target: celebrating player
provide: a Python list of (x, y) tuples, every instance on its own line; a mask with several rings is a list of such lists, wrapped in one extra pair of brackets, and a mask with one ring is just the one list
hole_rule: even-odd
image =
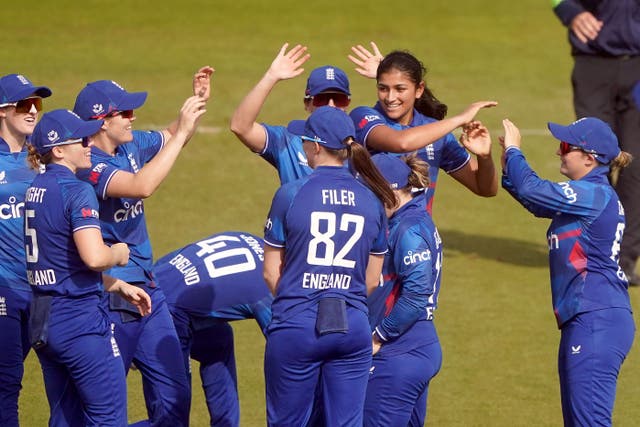
[(386, 255), (383, 269), (384, 285), (376, 288), (368, 298), (369, 318), (373, 334), (373, 360), (367, 390), (364, 413), (364, 426), (390, 427), (423, 426), (426, 415), (426, 406), (429, 382), (439, 372), (442, 361), (442, 352), (433, 321), (440, 288), (442, 260), (442, 246), (440, 237), (430, 216), (425, 215), (426, 197), (424, 193), (413, 193), (411, 188), (426, 188), (428, 184), (428, 165), (414, 154), (410, 156), (401, 158), (390, 154), (381, 153), (373, 156), (372, 160), (389, 183), (399, 201), (397, 206), (386, 211), (389, 216), (389, 251)]
[(418, 150), (418, 156), (429, 164), (430, 186), (427, 191), (427, 210), (431, 213), (434, 193), (439, 170), (443, 170), (474, 193), (485, 197), (496, 196), (498, 187), (496, 174), (491, 155), (490, 140), (481, 139), (482, 144), (474, 144), (464, 137), (461, 141), (467, 150), (475, 154), (475, 158), (471, 157), (450, 132), (456, 128), (470, 123), (480, 109), (497, 105), (491, 101), (475, 102), (458, 115), (445, 119), (447, 107), (437, 100), (424, 81), (425, 68), (420, 61), (408, 52), (394, 51), (383, 58), (376, 45), (372, 43), (374, 53), (361, 46), (351, 48), (357, 56), (348, 56), (357, 66), (356, 70), (363, 75), (377, 80), (378, 101), (374, 107), (358, 107), (351, 111), (350, 115), (356, 127), (356, 140), (373, 152), (386, 152), (405, 153)]
[(18, 400), (24, 369), (23, 362), (30, 350), (28, 328), (31, 294), (25, 271), (24, 259), (23, 228), (24, 197), (26, 190), (37, 173), (27, 165), (26, 138), (32, 134), (42, 107), (42, 99), (51, 96), (51, 90), (43, 86), (34, 86), (24, 75), (10, 74), (0, 78), (0, 171), (0, 207), (0, 233), (3, 243), (0, 248), (0, 340), (3, 344), (3, 350), (0, 354), (0, 425), (10, 427), (18, 427)]
[[(304, 120), (294, 120), (286, 127), (260, 124), (256, 120), (269, 94), (278, 82), (296, 77), (304, 72), (302, 66), (310, 57), (305, 46), (297, 45), (287, 52), (288, 43), (285, 43), (264, 76), (242, 101), (233, 114), (230, 125), (231, 129), (250, 150), (260, 155), (277, 169), (281, 184), (306, 176), (311, 173), (300, 136), (304, 126)], [(343, 110), (347, 108), (350, 102), (349, 80), (343, 70), (332, 66), (324, 66), (314, 69), (309, 75), (303, 101), (305, 110), (310, 113), (319, 107), (328, 105)]]
[(146, 92), (129, 93), (113, 81), (103, 80), (90, 83), (77, 95), (74, 111), (83, 119), (104, 121), (94, 141), (91, 153), (92, 167), (78, 176), (93, 185), (100, 202), (100, 214), (103, 236), (108, 243), (119, 241), (127, 242), (131, 250), (129, 264), (109, 269), (109, 274), (145, 289), (151, 296), (154, 308), (151, 316), (141, 318), (135, 309), (120, 298), (110, 295), (108, 303), (110, 316), (115, 325), (116, 338), (127, 370), (133, 360), (142, 375), (146, 405), (152, 426), (189, 426), (190, 385), (184, 371), (179, 342), (163, 293), (153, 282), (151, 246), (146, 226), (143, 199), (150, 196), (167, 176), (183, 147), (194, 133), (199, 119), (204, 113), (210, 89), (209, 79), (213, 69), (204, 66), (194, 77), (194, 95), (185, 101), (177, 121), (162, 132), (132, 131), (132, 123), (136, 120), (135, 112), (146, 100)]
[[(101, 236), (97, 199), (91, 186), (77, 179), (74, 173), (90, 167), (90, 137), (99, 131), (104, 121), (85, 122), (69, 110), (55, 110), (44, 115), (32, 134), (29, 160), (36, 170), (43, 164), (47, 171), (36, 176), (26, 193), (24, 237), (28, 280), (33, 290), (33, 303), (30, 317), (31, 341), (40, 360), (50, 407), (50, 426), (87, 425), (123, 427), (127, 422), (126, 382), (124, 369), (109, 320), (101, 305), (103, 278), (101, 272), (115, 265), (126, 265), (130, 252), (125, 243), (105, 244)], [(141, 315), (149, 313), (151, 301), (144, 290), (108, 276), (104, 280), (104, 289), (118, 293), (137, 307)]]
[(565, 425), (610, 425), (619, 370), (633, 343), (635, 328), (630, 306), (627, 280), (619, 264), (619, 251), (625, 225), (624, 209), (607, 178), (610, 168), (624, 167), (631, 161), (630, 154), (620, 151), (617, 138), (608, 125), (599, 119), (587, 117), (566, 126), (549, 123), (550, 132), (561, 142), (557, 152), (561, 161), (560, 172), (570, 180), (557, 183), (540, 179), (527, 163), (520, 147), (521, 138), (518, 128), (508, 120), (503, 121), (505, 135), (501, 142), (504, 151), (502, 186), (534, 216), (552, 219), (547, 233), (553, 308), (561, 335), (558, 358), (558, 365), (563, 414)]
[[(313, 403), (312, 394), (319, 380), (327, 425), (360, 425), (371, 355), (371, 335), (367, 320), (366, 291), (378, 283), (386, 246), (386, 216), (382, 205), (395, 206), (395, 198), (389, 187), (370, 160), (367, 151), (353, 142), (354, 127), (346, 113), (329, 105), (315, 110), (305, 124), (303, 146), (310, 166), (316, 170), (308, 177), (283, 185), (275, 194), (265, 228), (265, 252), (264, 277), (275, 297), (272, 307), (273, 319), (268, 329), (265, 356), (265, 371), (268, 425), (273, 426), (305, 425), (310, 416)], [(351, 171), (343, 166), (347, 158), (368, 187), (354, 177)]]
[(185, 367), (190, 377), (189, 356), (200, 363), (200, 374), (210, 417), (210, 426), (240, 426), (240, 415), (237, 388), (237, 381), (232, 327), (226, 322), (254, 318), (264, 333), (271, 319), (271, 303), (273, 298), (262, 277), (264, 254), (262, 239), (249, 233), (229, 231), (215, 234), (166, 255), (157, 261), (153, 269), (156, 280), (165, 293), (182, 347)]

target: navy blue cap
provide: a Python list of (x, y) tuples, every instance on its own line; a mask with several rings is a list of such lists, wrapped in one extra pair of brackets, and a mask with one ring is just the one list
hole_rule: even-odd
[(35, 86), (24, 76), (20, 74), (9, 74), (0, 78), (0, 105), (14, 103), (34, 95), (44, 98), (51, 96), (52, 92), (48, 87), (42, 86)]
[(345, 93), (350, 96), (349, 81), (346, 73), (339, 68), (327, 65), (315, 69), (311, 72), (307, 81), (305, 96), (314, 96), (322, 92), (332, 90)]
[(595, 117), (586, 117), (578, 120), (566, 126), (549, 122), (548, 127), (554, 137), (593, 155), (601, 164), (608, 164), (619, 155), (621, 151), (618, 144), (618, 139), (607, 123)]
[(399, 156), (387, 153), (380, 153), (371, 157), (372, 162), (373, 162), (389, 184), (394, 189), (400, 189), (406, 187), (408, 184), (408, 180), (411, 173), (411, 168)]
[(355, 128), (352, 120), (343, 110), (329, 106), (323, 106), (316, 109), (309, 117), (305, 124), (304, 133), (301, 137), (304, 141), (311, 141), (316, 142), (330, 149), (339, 149), (346, 148), (344, 141), (350, 137), (354, 138), (355, 134)]
[(50, 151), (53, 146), (63, 145), (80, 142), (82, 138), (93, 136), (98, 133), (103, 123), (103, 120), (84, 121), (78, 115), (71, 111), (66, 109), (57, 109), (44, 114), (36, 126), (30, 140), (30, 142), (40, 154), (45, 154)]
[(128, 92), (117, 83), (110, 80), (101, 80), (89, 83), (82, 89), (78, 95), (73, 109), (83, 120), (100, 119), (113, 112), (139, 109), (143, 105), (147, 97), (147, 92)]

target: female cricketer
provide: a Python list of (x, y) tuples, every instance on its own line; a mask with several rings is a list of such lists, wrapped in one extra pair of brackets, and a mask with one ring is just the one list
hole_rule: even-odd
[[(356, 70), (365, 77), (376, 78), (378, 101), (374, 107), (356, 107), (350, 114), (356, 128), (356, 140), (366, 146), (372, 153), (379, 152), (408, 153), (417, 150), (419, 157), (429, 164), (430, 186), (425, 190), (427, 194), (427, 209), (430, 214), (439, 170), (443, 170), (474, 193), (486, 197), (496, 196), (498, 190), (497, 177), (491, 154), (490, 140), (481, 139), (482, 144), (475, 144), (463, 138), (464, 149), (450, 132), (456, 128), (470, 123), (480, 109), (497, 105), (494, 101), (474, 102), (462, 113), (446, 119), (447, 106), (438, 101), (424, 81), (425, 68), (422, 63), (410, 53), (402, 51), (394, 51), (383, 58), (376, 45), (372, 43), (374, 53), (361, 46), (352, 47), (355, 56), (348, 56), (357, 66)], [(476, 156), (471, 158), (465, 148)]]
[(135, 112), (146, 100), (147, 92), (129, 93), (114, 81), (102, 80), (87, 84), (77, 96), (74, 111), (84, 120), (104, 120), (95, 138), (91, 153), (92, 167), (80, 173), (78, 177), (92, 185), (100, 201), (100, 218), (104, 240), (109, 243), (120, 241), (128, 243), (131, 251), (129, 262), (124, 266), (117, 266), (109, 270), (109, 274), (145, 289), (151, 296), (154, 307), (152, 316), (140, 317), (135, 309), (117, 296), (110, 295), (107, 302), (126, 371), (134, 361), (142, 376), (145, 400), (151, 426), (189, 426), (190, 385), (184, 371), (179, 342), (163, 293), (154, 282), (152, 272), (152, 252), (146, 225), (143, 199), (149, 197), (166, 177), (182, 149), (194, 133), (209, 95), (209, 78), (214, 69), (203, 67), (194, 77), (194, 96), (187, 99), (182, 107), (178, 120), (162, 132), (132, 131), (132, 123), (136, 120)]
[[(127, 423), (126, 379), (124, 369), (108, 316), (101, 305), (103, 278), (101, 272), (115, 265), (126, 265), (130, 251), (125, 243), (105, 244), (101, 235), (97, 199), (91, 186), (77, 179), (75, 172), (91, 167), (89, 138), (100, 130), (103, 121), (85, 122), (71, 111), (62, 109), (46, 113), (34, 130), (28, 159), (36, 170), (44, 164), (45, 172), (36, 176), (26, 192), (24, 238), (26, 258), (26, 275), (33, 292), (30, 320), (31, 340), (41, 363), (50, 411), (50, 426), (108, 426), (121, 427)], [(111, 277), (104, 277), (104, 289), (119, 293), (138, 308), (142, 316), (150, 312), (151, 300), (144, 290)]]
[[(313, 173), (307, 177), (284, 185), (275, 193), (265, 228), (265, 248), (264, 277), (275, 297), (272, 307), (273, 319), (268, 329), (265, 356), (265, 372), (268, 425), (273, 426), (305, 425), (311, 414), (316, 386), (320, 383), (326, 425), (361, 425), (365, 391), (371, 362), (371, 332), (367, 321), (366, 292), (378, 284), (386, 245), (386, 231), (387, 221), (383, 206), (395, 206), (395, 198), (390, 188), (372, 163), (364, 147), (353, 143), (354, 127), (346, 113), (329, 105), (315, 109), (305, 124), (303, 146)], [(355, 172), (343, 165), (347, 159)], [(354, 177), (356, 171), (361, 180)]]
[(433, 321), (440, 289), (442, 262), (442, 242), (431, 217), (425, 214), (426, 195), (422, 192), (412, 192), (412, 188), (427, 188), (429, 176), (427, 164), (414, 154), (404, 157), (381, 153), (373, 156), (372, 160), (390, 184), (398, 200), (398, 206), (386, 210), (389, 217), (389, 251), (386, 255), (383, 268), (384, 285), (376, 288), (368, 298), (374, 355), (366, 396), (364, 418), (364, 426), (424, 426), (426, 407), (429, 382), (439, 372), (442, 361), (442, 352)]
[(0, 425), (10, 427), (18, 427), (18, 400), (24, 369), (23, 363), (30, 349), (28, 331), (28, 324), (31, 296), (31, 290), (26, 277), (24, 259), (23, 229), (24, 197), (26, 190), (37, 173), (27, 165), (27, 138), (32, 134), (42, 107), (42, 99), (51, 96), (51, 90), (44, 86), (34, 86), (25, 76), (18, 74), (9, 74), (0, 78), (0, 185), (0, 233), (3, 243), (0, 247), (0, 340), (3, 344), (3, 349), (0, 353)]
[(556, 183), (540, 179), (529, 166), (520, 148), (521, 140), (518, 128), (508, 120), (503, 121), (505, 134), (501, 141), (503, 149), (503, 170), (502, 185), (516, 200), (537, 217), (550, 218), (551, 223), (547, 232), (553, 309), (561, 335), (558, 356), (558, 366), (564, 426), (611, 425), (618, 372), (634, 340), (635, 326), (630, 306), (627, 280), (619, 264), (619, 251), (625, 225), (624, 209), (607, 177), (611, 167), (624, 167), (631, 161), (630, 154), (620, 151), (617, 138), (608, 125), (597, 118), (587, 117), (565, 126), (553, 123), (548, 124), (550, 131), (561, 143), (557, 153), (561, 159), (560, 172), (570, 180)]
[(264, 334), (271, 319), (271, 304), (273, 297), (262, 277), (264, 254), (262, 238), (245, 232), (227, 231), (217, 233), (165, 255), (155, 263), (153, 271), (156, 282), (164, 291), (182, 347), (185, 369), (190, 378), (189, 357), (200, 362), (200, 374), (212, 426), (240, 426), (240, 418), (233, 336), (233, 331), (228, 321), (254, 319)]
[[(287, 127), (260, 124), (256, 120), (268, 96), (278, 82), (299, 76), (303, 71), (302, 66), (310, 57), (305, 46), (297, 45), (287, 51), (289, 44), (285, 43), (260, 81), (245, 97), (232, 116), (230, 127), (243, 144), (266, 160), (277, 169), (281, 185), (311, 174), (300, 136), (304, 127), (304, 120), (292, 120)], [(344, 110), (350, 105), (350, 91), (348, 78), (344, 71), (336, 67), (328, 65), (314, 69), (309, 75), (303, 100), (305, 111), (312, 113), (316, 108), (327, 105)]]

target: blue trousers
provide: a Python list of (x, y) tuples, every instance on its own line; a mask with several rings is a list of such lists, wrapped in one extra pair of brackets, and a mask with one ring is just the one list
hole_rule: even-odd
[(90, 298), (72, 299), (54, 298), (50, 311), (48, 341), (46, 345), (36, 351), (42, 367), (46, 392), (50, 407), (50, 416), (49, 427), (59, 427), (111, 426), (118, 427), (126, 426), (127, 421), (127, 401), (125, 372), (120, 355), (107, 314), (101, 306), (97, 295)]
[(378, 354), (373, 358), (367, 389), (364, 412), (364, 426), (394, 427), (423, 426), (426, 416), (426, 406), (429, 382), (440, 370), (442, 362), (442, 353), (440, 343), (436, 342), (403, 353), (386, 354), (384, 344)]
[(28, 287), (23, 291), (13, 289), (6, 287), (0, 287), (0, 341), (2, 345), (2, 351), (0, 351), (0, 426), (7, 427), (15, 427), (19, 426), (18, 413), (18, 401), (24, 370), (23, 363), (30, 349), (28, 327), (28, 322), (30, 309), (31, 291)]
[(316, 387), (320, 383), (324, 417), (328, 426), (362, 426), (364, 401), (371, 360), (371, 334), (366, 313), (348, 306), (347, 311), (348, 333), (332, 333), (320, 336), (315, 330), (316, 314), (315, 310), (306, 310), (281, 323), (272, 322), (267, 333), (267, 341), (265, 353), (265, 373), (267, 408), (267, 420), (269, 426), (305, 426), (311, 415)]
[(126, 372), (133, 362), (141, 373), (145, 400), (150, 425), (154, 427), (189, 427), (190, 393), (191, 388), (185, 371), (180, 346), (175, 327), (163, 294), (159, 288), (150, 288), (145, 286), (144, 288), (152, 298), (152, 313), (146, 317), (132, 316), (117, 310), (109, 310), (109, 317), (115, 325), (115, 336), (119, 346)]
[(217, 427), (237, 427), (240, 423), (240, 413), (237, 386), (237, 377), (235, 359), (233, 331), (230, 325), (226, 322), (209, 319), (194, 317), (179, 309), (174, 309), (172, 313), (177, 332), (182, 346), (185, 368), (190, 378), (189, 357), (200, 362), (200, 376), (210, 417), (210, 425)]
[(558, 360), (558, 365), (564, 422), (564, 426), (611, 426), (617, 380), (620, 368), (630, 349), (634, 338), (635, 326), (632, 314), (628, 309), (613, 308), (580, 314), (562, 326)]

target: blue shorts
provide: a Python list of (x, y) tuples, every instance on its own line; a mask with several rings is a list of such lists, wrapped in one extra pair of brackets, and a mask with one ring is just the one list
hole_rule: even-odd
[(634, 338), (635, 326), (632, 314), (627, 308), (612, 308), (579, 314), (562, 326), (558, 358), (558, 365), (564, 422), (566, 426), (611, 425), (617, 380), (620, 368), (630, 349)]

